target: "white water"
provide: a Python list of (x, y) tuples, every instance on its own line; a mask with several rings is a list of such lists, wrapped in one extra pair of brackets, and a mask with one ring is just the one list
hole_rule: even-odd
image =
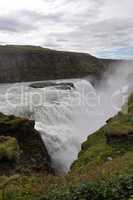
[(101, 88), (97, 91), (92, 86), (89, 81), (85, 80), (70, 80), (75, 84), (75, 89), (69, 90), (61, 90), (51, 87), (40, 89), (35, 89), (28, 87), (28, 83), (6, 84), (0, 84), (0, 111), (9, 114), (13, 114), (35, 120), (36, 122), (35, 128), (40, 132), (44, 142), (52, 159), (53, 166), (59, 173), (63, 173), (68, 171), (72, 163), (77, 157), (79, 150), (80, 152), (81, 145), (86, 139), (88, 135), (94, 132), (98, 129), (103, 125), (104, 125), (107, 119), (112, 116), (119, 111), (127, 96), (127, 87), (126, 78), (128, 73), (123, 72), (119, 78), (117, 73), (108, 79), (108, 82), (105, 83), (107, 87)]

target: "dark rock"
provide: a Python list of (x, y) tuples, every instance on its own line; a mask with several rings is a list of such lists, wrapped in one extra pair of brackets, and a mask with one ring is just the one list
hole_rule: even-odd
[(127, 133), (127, 132), (124, 134), (118, 134), (117, 132), (113, 134), (109, 134), (105, 135), (107, 136), (107, 142), (108, 144), (123, 143), (123, 144), (126, 143), (124, 144), (129, 143), (133, 143), (133, 132), (131, 133)]
[(75, 89), (75, 87), (73, 83), (68, 83), (70, 82), (66, 83), (62, 83), (50, 82), (43, 82), (39, 83), (34, 83), (29, 85), (30, 87), (35, 88), (41, 88), (50, 87), (54, 87), (58, 89), (67, 90)]
[(7, 137), (4, 136), (0, 136), (0, 175), (6, 174), (11, 175), (9, 174), (15, 173), (15, 172), (17, 165), (18, 159), (19, 161), (20, 149), (16, 139), (12, 137), (7, 136)]
[[(0, 136), (4, 136), (5, 137), (9, 136), (15, 138), (16, 138), (18, 144), (21, 152), (19, 159), (17, 161), (16, 169), (13, 170), (13, 172), (16, 171), (20, 173), (22, 172), (26, 172), (27, 171), (28, 173), (33, 172), (52, 172), (51, 167), (51, 160), (46, 148), (41, 138), (39, 133), (34, 129), (34, 126), (35, 122), (30, 120), (17, 117), (13, 116), (7, 116), (1, 113), (0, 114)], [(9, 171), (5, 171), (6, 174)]]

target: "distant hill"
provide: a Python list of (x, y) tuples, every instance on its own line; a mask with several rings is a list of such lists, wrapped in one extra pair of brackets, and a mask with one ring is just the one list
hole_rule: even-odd
[(36, 81), (53, 79), (76, 78), (78, 78), (90, 75), (95, 75), (96, 77), (100, 77), (101, 73), (105, 68), (101, 61), (91, 55), (82, 53), (66, 52), (52, 50), (39, 47), (29, 46), (17, 46), (8, 45), (4, 46), (0, 46), (0, 83), (11, 82), (32, 81)]
[(115, 62), (121, 62), (119, 61), (111, 60), (99, 59), (89, 54), (83, 53), (67, 52), (52, 50), (45, 48), (34, 46), (12, 45), (8, 45), (4, 46), (0, 46), (0, 83), (14, 82), (33, 81), (37, 81), (54, 79), (75, 78), (80, 78), (88, 76), (95, 76), (98, 80), (103, 73), (109, 66)]

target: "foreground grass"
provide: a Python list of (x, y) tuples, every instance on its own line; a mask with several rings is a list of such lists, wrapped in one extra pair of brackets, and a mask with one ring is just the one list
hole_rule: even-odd
[[(13, 200), (68, 200), (108, 200), (125, 200), (131, 198), (131, 197), (133, 193), (133, 176), (128, 174), (124, 176), (111, 177), (105, 178), (97, 178), (96, 180), (92, 181), (83, 180), (74, 185), (69, 183), (66, 183), (66, 180), (63, 182), (62, 178), (57, 180), (54, 180), (49, 177), (42, 178), (40, 177), (22, 177), (17, 180), (12, 181), (4, 190), (4, 196), (3, 194), (3, 190), (1, 190), (0, 197), (0, 199)], [(48, 182), (45, 178), (49, 178)]]

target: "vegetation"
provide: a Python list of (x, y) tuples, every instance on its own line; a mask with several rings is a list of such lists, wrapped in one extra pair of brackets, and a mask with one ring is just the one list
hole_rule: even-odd
[(95, 77), (100, 78), (102, 73), (105, 69), (105, 67), (101, 61), (95, 57), (88, 54), (69, 52), (65, 52), (47, 49), (48, 48), (44, 48), (32, 46), (14, 45), (7, 45), (5, 46), (0, 46), (0, 55), (1, 53), (0, 61), (1, 65), (0, 66), (0, 82), (4, 83), (11, 82), (33, 81), (50, 80), (69, 78), (79, 78), (90, 75), (94, 75)]
[(6, 200), (6, 190), (9, 184), (14, 183), (14, 181), (18, 180), (19, 176), (17, 175), (13, 175), (15, 176), (7, 177), (3, 177), (3, 181), (1, 177), (0, 191), (1, 189), (1, 198), (2, 200)]
[(11, 130), (13, 128), (17, 128), (17, 127), (22, 125), (22, 124), (26, 122), (26, 119), (21, 118), (19, 117), (15, 117), (12, 115), (8, 116), (3, 114), (4, 113), (0, 113), (0, 123), (2, 124), (6, 124), (4, 125), (10, 126)]
[(19, 151), (19, 146), (16, 139), (11, 137), (7, 137), (1, 136), (0, 139), (0, 161), (4, 160), (2, 159), (13, 160), (17, 160), (17, 159), (19, 155), (20, 149)]

